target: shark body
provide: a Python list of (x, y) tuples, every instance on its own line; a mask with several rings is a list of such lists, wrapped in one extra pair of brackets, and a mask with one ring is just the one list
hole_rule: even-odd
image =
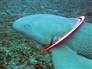
[[(19, 32), (23, 33), (26, 36), (38, 42), (39, 43), (43, 45), (49, 44), (52, 41), (52, 38), (54, 40), (58, 39), (59, 38), (66, 34), (67, 32), (70, 31), (75, 25), (76, 24), (76, 19), (72, 19), (72, 18), (66, 18), (67, 17), (57, 16), (57, 15), (51, 15), (51, 14), (35, 14), (35, 15), (30, 15), (30, 16), (28, 16), (21, 18), (15, 21), (13, 25), (13, 28), (15, 28)], [(77, 55), (78, 53), (83, 55), (92, 55), (92, 33), (91, 32), (92, 32), (92, 24), (86, 23), (83, 24), (83, 26), (72, 36), (68, 39), (68, 41), (63, 44), (63, 45), (60, 46), (65, 46), (65, 47), (68, 47), (69, 49), (71, 49), (76, 52), (75, 53), (77, 53), (77, 54), (70, 54), (70, 56), (73, 55), (75, 57), (75, 55)], [(70, 66), (71, 67), (72, 65), (69, 64), (69, 65), (62, 65), (63, 63), (61, 64), (59, 61), (61, 57), (61, 60), (63, 60), (63, 59), (68, 59), (72, 57), (69, 57), (69, 58), (66, 57), (66, 58), (64, 58), (64, 56), (62, 56), (62, 54), (64, 55), (63, 53), (60, 52), (64, 51), (64, 50), (62, 50), (63, 48), (62, 47), (60, 47), (60, 49), (59, 48), (56, 48), (51, 50), (51, 53), (53, 58), (53, 62), (55, 64), (55, 69), (62, 69), (60, 68), (60, 63), (62, 67), (66, 67), (66, 68)], [(89, 64), (89, 65), (87, 66), (88, 68), (89, 69), (89, 67), (92, 65), (90, 64), (91, 62), (89, 62), (89, 60), (83, 59), (84, 61), (83, 62), (85, 61), (90, 63), (83, 63), (85, 67), (86, 64)], [(77, 63), (78, 65), (75, 65), (73, 67), (75, 66), (76, 67), (76, 66), (78, 67), (79, 66), (80, 69), (82, 69), (80, 68), (81, 66), (80, 66), (81, 63), (79, 62)], [(75, 61), (76, 60), (80, 61), (81, 59), (77, 59), (77, 58), (81, 58), (78, 55), (77, 58), (72, 61)], [(64, 48), (64, 49), (66, 49), (67, 51), (66, 51), (66, 54), (65, 55), (67, 55), (68, 54), (68, 51), (71, 52), (70, 50), (67, 50), (67, 48)], [(69, 63), (68, 60), (65, 62), (65, 64)], [(57, 53), (61, 53), (60, 57)], [(58, 59), (56, 60), (56, 58)], [(74, 64), (74, 62), (72, 64)], [(61, 51), (60, 50), (61, 49)], [(65, 52), (64, 52), (65, 53)], [(73, 58), (73, 57), (72, 58)], [(63, 59), (62, 59), (63, 58)], [(78, 63), (79, 63), (79, 64)]]

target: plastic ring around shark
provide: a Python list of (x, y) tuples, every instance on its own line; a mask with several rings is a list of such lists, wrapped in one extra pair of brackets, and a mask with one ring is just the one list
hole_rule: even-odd
[(86, 16), (80, 16), (77, 21), (77, 24), (66, 34), (62, 37), (56, 41), (51, 43), (52, 44), (49, 44), (42, 48), (43, 51), (48, 52), (49, 52), (50, 49), (54, 48), (60, 44), (64, 43), (67, 39), (67, 38), (77, 31), (78, 28), (84, 23), (85, 17)]

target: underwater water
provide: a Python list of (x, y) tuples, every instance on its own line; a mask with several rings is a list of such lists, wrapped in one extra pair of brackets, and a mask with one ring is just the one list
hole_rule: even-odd
[(40, 44), (39, 44), (34, 41), (24, 37), (23, 35), (15, 31), (12, 27), (12, 23), (19, 18), (21, 18), (21, 17), (34, 14), (43, 13), (53, 14), (68, 17), (79, 17), (81, 15), (85, 15), (87, 17), (86, 21), (92, 23), (92, 7), (91, 9), (92, 4), (92, 0), (0, 0), (0, 69), (53, 69), (53, 66), (51, 56), (50, 54), (42, 52), (40, 48), (41, 48)]

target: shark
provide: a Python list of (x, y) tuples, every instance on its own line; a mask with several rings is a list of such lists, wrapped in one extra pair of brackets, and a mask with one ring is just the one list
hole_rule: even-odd
[[(69, 37), (69, 39), (62, 44), (61, 44), (54, 48), (50, 49), (50, 53), (52, 56), (53, 65), (55, 69), (75, 69), (73, 68), (78, 69), (76, 68), (81, 69), (87, 68), (85, 69), (90, 69), (92, 68), (92, 32), (91, 34), (92, 30), (92, 24), (87, 22), (84, 22), (84, 23), (73, 35)], [(69, 18), (57, 15), (47, 14), (36, 14), (32, 15), (26, 16), (16, 20), (15, 22), (14, 20), (13, 27), (14, 29), (19, 32), (31, 39), (42, 45), (42, 47), (43, 47), (57, 40), (69, 32), (75, 25), (77, 21), (77, 19), (75, 18)], [(86, 58), (86, 56), (89, 57), (89, 58)], [(91, 59), (89, 59), (90, 57)]]

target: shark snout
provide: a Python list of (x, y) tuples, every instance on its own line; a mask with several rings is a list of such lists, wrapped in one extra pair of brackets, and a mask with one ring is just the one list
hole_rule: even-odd
[(30, 25), (25, 23), (18, 22), (14, 22), (16, 23), (13, 23), (13, 28), (20, 32), (22, 32), (29, 29), (30, 27)]

